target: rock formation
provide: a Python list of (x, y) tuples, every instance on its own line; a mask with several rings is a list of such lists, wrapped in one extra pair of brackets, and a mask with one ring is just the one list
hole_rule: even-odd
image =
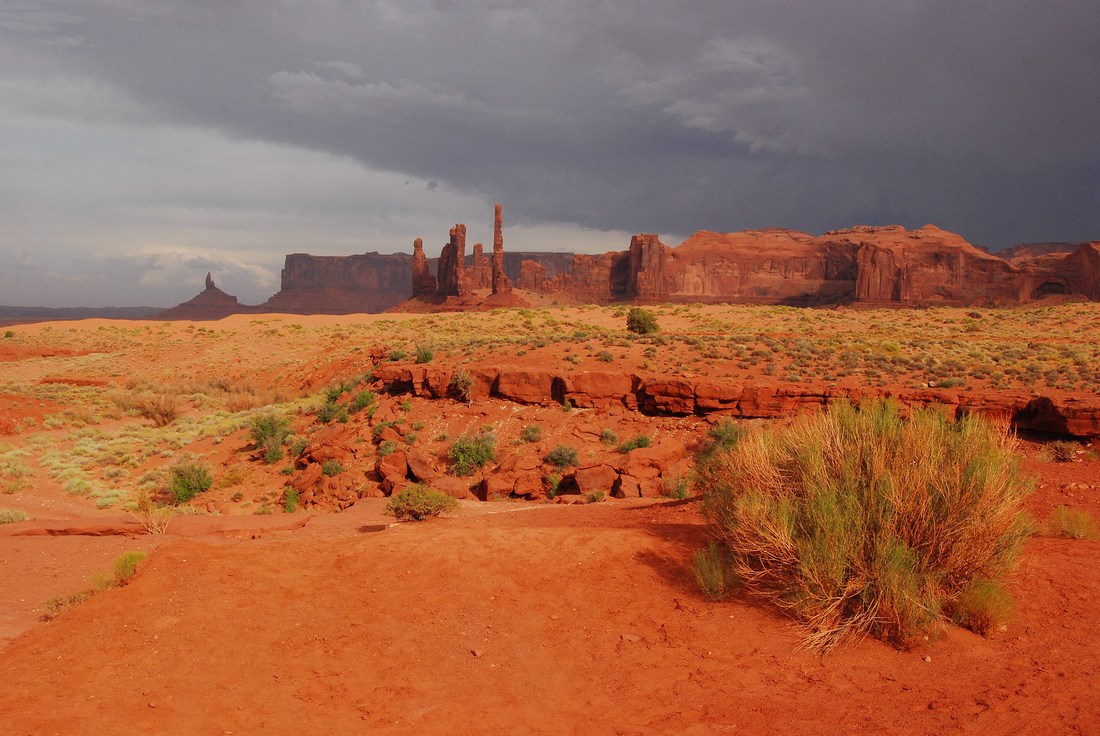
[(444, 246), (439, 257), (437, 273), (437, 288), (439, 296), (462, 296), (468, 293), (467, 282), (465, 275), (465, 248), (466, 228), (464, 224), (458, 223), (450, 231), (448, 244)]
[(407, 297), (412, 287), (411, 257), (407, 254), (391, 254), (368, 253), (348, 256), (315, 256), (304, 254), (291, 254), (286, 256), (280, 291), (269, 300), (252, 311), (268, 312), (336, 314), (381, 312)]
[(1012, 251), (1011, 261), (977, 248), (958, 235), (930, 225), (910, 231), (900, 226), (847, 228), (816, 236), (780, 228), (732, 233), (697, 232), (677, 247), (664, 245), (656, 234), (635, 234), (627, 250), (600, 254), (504, 252), (501, 205), (495, 207), (493, 252), (490, 260), (478, 243), (469, 262), (465, 254), (466, 226), (457, 223), (435, 264), (437, 277), (431, 277), (432, 260), (425, 257), (422, 240), (415, 240), (413, 254), (333, 256), (287, 255), (279, 293), (257, 308), (244, 305), (217, 289), (208, 273), (206, 292), (164, 313), (166, 319), (216, 319), (235, 312), (341, 313), (380, 312), (398, 306), (411, 295), (420, 302), (399, 308), (441, 308), (458, 309), (482, 306), (507, 306), (522, 303), (521, 295), (511, 298), (514, 283), (521, 290), (561, 295), (571, 301), (605, 304), (615, 302), (713, 302), (779, 304), (803, 306), (855, 303), (908, 306), (947, 305), (1009, 306), (1050, 298), (1100, 300), (1100, 243), (1028, 245)]
[(417, 237), (414, 241), (412, 263), (412, 292), (414, 296), (422, 296), (435, 294), (437, 289), (437, 282), (436, 277), (430, 274), (428, 261), (423, 250), (423, 240)]
[(217, 320), (233, 314), (252, 311), (257, 308), (242, 305), (235, 296), (229, 295), (215, 286), (212, 276), (209, 272), (206, 276), (204, 291), (192, 299), (157, 314), (156, 318), (162, 320)]
[(512, 292), (512, 284), (504, 270), (504, 257), (502, 223), (502, 204), (495, 204), (493, 253), (492, 258), (491, 289), (493, 295), (508, 294)]

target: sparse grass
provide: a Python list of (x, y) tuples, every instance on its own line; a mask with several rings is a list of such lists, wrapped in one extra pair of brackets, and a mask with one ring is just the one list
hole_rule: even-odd
[(564, 445), (559, 445), (547, 454), (545, 461), (561, 470), (578, 464), (579, 460), (579, 454), (576, 448)]
[(540, 441), (542, 436), (542, 428), (538, 425), (526, 425), (521, 432), (520, 438), (523, 442), (530, 443), (535, 443)]
[(1041, 459), (1047, 462), (1055, 462), (1064, 463), (1073, 462), (1079, 453), (1083, 453), (1081, 445), (1076, 442), (1064, 440), (1057, 440), (1046, 444), (1042, 447), (1039, 454)]
[(1100, 540), (1100, 529), (1092, 515), (1085, 511), (1071, 509), (1064, 506), (1058, 506), (1052, 511), (1047, 526), (1048, 535), (1076, 539)]
[(57, 596), (45, 602), (40, 608), (43, 620), (49, 621), (106, 590), (117, 587), (123, 587), (131, 582), (136, 575), (138, 565), (148, 554), (139, 550), (122, 553), (114, 562), (110, 573), (100, 573), (91, 577), (90, 587), (74, 594)]
[(595, 491), (591, 491), (585, 494), (585, 502), (589, 504), (600, 502), (606, 498), (606, 492), (602, 490), (597, 490)]
[(24, 521), (29, 518), (25, 511), (21, 509), (4, 508), (0, 508), (0, 524), (14, 523)]
[(676, 475), (663, 478), (663, 488), (662, 495), (675, 500), (683, 500), (688, 498), (690, 489), (691, 482), (689, 477), (684, 475)]
[(992, 593), (1012, 568), (1030, 527), (1019, 508), (1031, 485), (1019, 476), (1012, 437), (972, 415), (950, 424), (938, 411), (916, 411), (904, 421), (896, 405), (878, 401), (858, 408), (841, 403), (785, 427), (749, 434), (723, 455), (697, 469), (704, 494), (704, 512), (719, 528), (719, 539), (730, 552), (732, 570), (748, 593), (771, 602), (806, 625), (806, 645), (824, 651), (844, 639), (869, 633), (903, 648), (915, 643), (945, 618), (983, 630), (1004, 608), (1002, 595)]
[(147, 554), (142, 551), (130, 551), (122, 554), (115, 560), (113, 569), (115, 583), (119, 586), (124, 586), (130, 583), (136, 575), (137, 568), (140, 562), (146, 558)]
[(600, 438), (601, 442), (606, 445), (615, 445), (618, 441), (618, 436), (616, 432), (610, 428), (605, 428), (601, 431)]
[(390, 499), (385, 508), (385, 513), (390, 514), (400, 521), (421, 521), (457, 508), (457, 501), (449, 495), (434, 489), (424, 484), (417, 484), (401, 491)]
[(299, 508), (300, 500), (300, 494), (295, 488), (287, 487), (284, 492), (284, 513), (294, 513)]
[(693, 557), (693, 568), (696, 580), (705, 597), (712, 601), (718, 601), (727, 597), (736, 587), (736, 579), (732, 571), (732, 566), (727, 548), (716, 541), (711, 541), (708, 545), (695, 553)]
[(493, 434), (486, 432), (481, 432), (475, 435), (464, 434), (455, 440), (448, 452), (455, 474), (461, 476), (468, 476), (495, 458), (496, 440)]
[(617, 448), (618, 452), (625, 454), (637, 449), (646, 448), (651, 445), (651, 441), (649, 437), (645, 435), (638, 435), (633, 438), (622, 443)]
[(416, 345), (416, 364), (423, 364), (432, 363), (434, 356), (434, 351), (432, 345), (428, 344), (417, 344)]

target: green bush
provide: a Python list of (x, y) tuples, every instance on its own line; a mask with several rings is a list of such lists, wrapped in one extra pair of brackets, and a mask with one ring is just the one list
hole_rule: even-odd
[(608, 445), (615, 445), (618, 441), (618, 436), (616, 432), (610, 428), (604, 428), (601, 432), (600, 439), (603, 444)]
[(455, 440), (450, 449), (449, 454), (454, 472), (461, 477), (469, 475), (495, 458), (496, 438), (490, 433), (482, 432), (476, 435), (465, 434)]
[(322, 474), (327, 477), (332, 477), (343, 473), (345, 469), (339, 461), (334, 459), (324, 461), (322, 465)]
[(560, 469), (577, 465), (579, 461), (578, 451), (572, 447), (564, 445), (559, 445), (549, 452), (545, 458), (546, 462)]
[(284, 493), (284, 509), (285, 513), (293, 513), (298, 509), (300, 502), (300, 494), (295, 488), (287, 487)]
[(627, 330), (636, 334), (650, 334), (658, 332), (659, 328), (655, 313), (650, 310), (638, 307), (632, 307), (629, 311), (627, 317)]
[(253, 417), (250, 422), (250, 434), (256, 446), (262, 446), (271, 439), (281, 443), (291, 434), (290, 422), (287, 418), (274, 414), (261, 414)]
[(376, 452), (378, 457), (384, 457), (396, 451), (397, 447), (396, 443), (392, 440), (386, 440), (379, 444)]
[(401, 491), (390, 499), (385, 508), (385, 513), (392, 515), (399, 520), (409, 520), (420, 521), (454, 509), (457, 505), (457, 501), (453, 498), (424, 484), (417, 484)]
[(348, 408), (340, 404), (326, 402), (322, 407), (317, 410), (316, 415), (317, 420), (323, 424), (328, 424), (334, 422), (345, 423), (349, 421)]
[(824, 651), (848, 636), (873, 635), (901, 647), (911, 646), (946, 618), (984, 632), (1006, 609), (1002, 582), (1013, 566), (1031, 526), (1019, 509), (1031, 486), (1018, 473), (1013, 438), (973, 415), (951, 424), (935, 410), (916, 411), (904, 421), (896, 404), (882, 401), (855, 407), (842, 403), (786, 427), (746, 435), (731, 450), (696, 468), (704, 498), (704, 514), (714, 523), (730, 557), (730, 571), (748, 593), (772, 602), (808, 626), (807, 645)]
[(689, 497), (690, 479), (688, 476), (677, 475), (663, 478), (663, 488), (662, 495), (675, 500), (683, 500)]
[(357, 392), (352, 399), (349, 411), (354, 413), (368, 408), (376, 402), (377, 398), (376, 394), (372, 391), (364, 389)]
[(584, 495), (586, 503), (598, 503), (606, 498), (606, 492), (602, 490), (598, 490), (594, 491), (591, 491)]
[(534, 443), (541, 440), (542, 432), (542, 428), (538, 425), (526, 425), (523, 429), (520, 436), (522, 441), (530, 443)]
[(147, 554), (142, 551), (131, 551), (124, 553), (115, 560), (114, 567), (114, 579), (117, 585), (124, 586), (132, 581), (136, 574), (136, 570), (139, 563), (146, 558)]
[(170, 473), (170, 490), (177, 504), (184, 504), (200, 493), (207, 491), (213, 483), (213, 477), (206, 466), (193, 460), (182, 460), (172, 467)]
[(548, 497), (552, 499), (558, 495), (562, 478), (560, 474), (552, 474), (545, 477), (544, 480), (546, 487)]
[(425, 364), (433, 362), (434, 357), (434, 349), (429, 345), (416, 344), (416, 364)]
[(646, 448), (650, 446), (651, 442), (650, 437), (643, 435), (639, 435), (620, 444), (617, 449), (620, 453), (626, 454), (635, 449)]

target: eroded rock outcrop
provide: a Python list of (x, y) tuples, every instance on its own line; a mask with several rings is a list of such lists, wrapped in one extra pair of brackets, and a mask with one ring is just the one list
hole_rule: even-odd
[(423, 296), (435, 294), (437, 290), (437, 282), (436, 277), (430, 274), (428, 260), (423, 250), (423, 242), (421, 238), (415, 238), (412, 262), (412, 292), (414, 296)]
[(205, 280), (205, 290), (195, 297), (172, 308), (163, 311), (156, 315), (156, 319), (167, 320), (217, 320), (233, 314), (242, 313), (255, 309), (241, 304), (236, 297), (228, 294), (215, 286), (212, 274), (208, 273)]

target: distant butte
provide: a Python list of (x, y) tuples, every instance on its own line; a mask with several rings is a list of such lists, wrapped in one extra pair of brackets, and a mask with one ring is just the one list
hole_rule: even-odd
[(1004, 258), (979, 249), (958, 235), (929, 224), (911, 231), (899, 226), (860, 226), (827, 232), (819, 236), (780, 228), (729, 233), (697, 232), (677, 247), (665, 246), (656, 234), (635, 234), (628, 249), (600, 255), (504, 251), (501, 206), (495, 206), (493, 254), (487, 258), (480, 243), (466, 257), (466, 226), (454, 225), (438, 259), (426, 259), (420, 237), (414, 243), (413, 254), (332, 256), (287, 255), (280, 291), (262, 305), (246, 306), (216, 287), (208, 274), (206, 290), (191, 300), (157, 315), (161, 319), (217, 319), (233, 313), (275, 312), (341, 314), (392, 311), (447, 311), (525, 305), (535, 298), (599, 304), (687, 302), (820, 306), (850, 303), (904, 306), (956, 305), (1013, 306), (1050, 298), (1100, 301), (1100, 242), (1027, 244), (1003, 252)]

